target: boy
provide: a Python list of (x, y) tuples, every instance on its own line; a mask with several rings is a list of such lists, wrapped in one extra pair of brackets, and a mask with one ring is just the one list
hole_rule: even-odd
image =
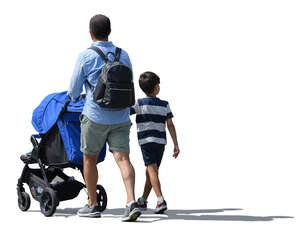
[(143, 158), (146, 168), (146, 180), (143, 195), (138, 200), (138, 206), (145, 211), (147, 208), (147, 199), (152, 188), (153, 188), (157, 197), (157, 205), (155, 211), (156, 214), (163, 213), (167, 208), (167, 204), (162, 194), (160, 182), (158, 176), (158, 171), (163, 155), (166, 143), (166, 134), (165, 127), (166, 123), (174, 144), (174, 150), (173, 157), (176, 159), (180, 151), (178, 145), (175, 126), (172, 121), (173, 115), (167, 101), (163, 101), (156, 97), (160, 90), (160, 79), (154, 72), (145, 72), (139, 76), (139, 86), (147, 96), (147, 97), (137, 100), (137, 103), (131, 109), (131, 114), (136, 114), (137, 131), (139, 144), (142, 152)]

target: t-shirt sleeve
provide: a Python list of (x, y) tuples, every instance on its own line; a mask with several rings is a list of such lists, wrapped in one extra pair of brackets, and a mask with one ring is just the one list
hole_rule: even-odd
[(169, 119), (174, 117), (172, 112), (170, 108), (170, 106), (171, 105), (167, 104), (167, 114), (166, 119)]

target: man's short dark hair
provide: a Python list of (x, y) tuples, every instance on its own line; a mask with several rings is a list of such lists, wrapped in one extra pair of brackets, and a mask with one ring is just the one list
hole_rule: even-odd
[(157, 84), (160, 84), (160, 79), (155, 73), (148, 71), (141, 74), (139, 80), (139, 85), (141, 89), (142, 89), (144, 93), (149, 94), (153, 93), (154, 89)]
[(102, 39), (107, 38), (111, 31), (111, 25), (110, 20), (107, 16), (99, 14), (97, 15), (96, 15), (91, 18), (89, 26), (90, 30), (96, 39)]

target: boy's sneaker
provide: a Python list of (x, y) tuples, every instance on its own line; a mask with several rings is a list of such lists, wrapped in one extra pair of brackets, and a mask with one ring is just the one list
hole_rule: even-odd
[(163, 212), (167, 210), (167, 204), (165, 200), (163, 202), (157, 203), (157, 205), (155, 209), (155, 213), (158, 214), (160, 214), (165, 213)]
[(144, 198), (140, 197), (139, 199), (138, 197), (137, 203), (139, 208), (143, 211), (147, 210), (147, 203), (148, 203)]
[(131, 222), (136, 221), (139, 216), (141, 215), (141, 211), (139, 207), (138, 206), (137, 202), (133, 203), (130, 207), (126, 206), (125, 208), (125, 212), (122, 218), (122, 221), (127, 222)]
[(85, 217), (100, 218), (101, 216), (100, 206), (91, 206), (87, 205), (82, 208), (78, 210), (77, 215), (81, 217)]

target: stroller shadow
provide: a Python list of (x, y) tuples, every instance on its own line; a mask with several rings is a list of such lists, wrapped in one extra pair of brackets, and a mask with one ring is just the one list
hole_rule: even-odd
[[(64, 217), (66, 218), (71, 216), (75, 216), (77, 215), (77, 211), (81, 208), (83, 207), (79, 207), (77, 208), (72, 208), (56, 209), (56, 210), (52, 217)], [(39, 210), (29, 210), (26, 212), (34, 212), (41, 213), (41, 211)]]
[[(217, 215), (212, 213), (220, 213), (229, 211), (239, 211), (244, 210), (239, 208), (224, 208), (222, 209), (191, 209), (187, 210), (181, 209), (171, 209), (167, 211), (163, 214), (155, 214), (153, 209), (149, 209), (143, 212), (137, 222), (144, 223), (151, 223), (159, 221), (168, 220), (178, 220), (201, 221), (236, 221), (253, 222), (272, 221), (276, 219), (280, 219), (295, 218), (291, 216), (260, 216), (238, 215)], [(77, 215), (77, 211), (81, 208), (66, 208), (62, 209), (57, 209), (53, 217), (64, 217), (66, 218)], [(102, 214), (102, 218), (120, 218), (124, 212), (124, 208), (116, 208), (114, 209), (106, 209)], [(31, 212), (41, 212), (38, 210), (32, 210)]]
[[(248, 222), (252, 221), (273, 221), (274, 219), (285, 218), (295, 218), (290, 216), (259, 216), (237, 215), (207, 215), (207, 213), (219, 213), (229, 211), (239, 211), (244, 209), (236, 208), (225, 208), (223, 209), (197, 209), (189, 210), (171, 209), (167, 211), (163, 214), (154, 214), (154, 209), (148, 209), (145, 213), (144, 211), (138, 220), (138, 222), (144, 223), (151, 223), (159, 221), (168, 220), (181, 220), (202, 221), (244, 221)], [(119, 208), (117, 209), (112, 209), (106, 210), (102, 213), (107, 217), (114, 217), (118, 216), (119, 217), (123, 215), (124, 209)]]

